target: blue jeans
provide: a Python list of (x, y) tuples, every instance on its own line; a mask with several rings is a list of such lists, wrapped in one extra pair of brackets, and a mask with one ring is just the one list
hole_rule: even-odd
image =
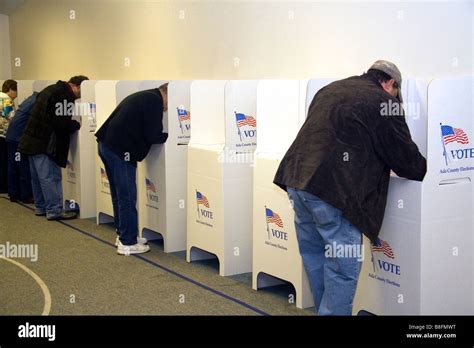
[(63, 202), (62, 179), (60, 167), (49, 157), (45, 154), (34, 155), (29, 156), (31, 180), (33, 195), (35, 202), (35, 212), (38, 214), (42, 214), (46, 213), (47, 218), (52, 218), (60, 216), (63, 211)]
[(28, 155), (19, 154), (17, 150), (18, 142), (11, 142), (7, 141), (8, 155), (8, 194), (10, 198), (17, 199), (24, 201), (32, 198), (32, 193), (30, 169)]
[[(317, 197), (305, 191), (295, 189), (287, 187), (287, 191), (295, 212), (295, 225), (299, 248), (310, 284), (316, 308), (319, 315), (352, 315), (352, 306), (363, 256), (362, 241), (362, 233), (347, 221), (343, 216), (341, 211), (323, 201)], [(354, 253), (339, 254), (330, 252), (338, 250), (337, 246), (349, 246)]]
[(125, 161), (99, 141), (99, 155), (104, 165), (109, 182), (112, 201), (114, 214), (114, 221), (115, 227), (120, 237), (120, 240), (123, 245), (133, 245), (137, 243), (138, 231), (138, 219), (136, 205), (137, 198), (136, 177), (136, 167), (129, 162)]

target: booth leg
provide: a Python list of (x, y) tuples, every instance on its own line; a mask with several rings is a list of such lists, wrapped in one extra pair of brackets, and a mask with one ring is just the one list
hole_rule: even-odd
[(196, 247), (191, 247), (187, 250), (187, 254), (186, 256), (187, 262), (199, 261), (202, 260), (213, 259), (217, 257), (216, 255)]
[(101, 224), (112, 223), (114, 222), (114, 218), (111, 216), (101, 212), (99, 212), (96, 217), (96, 224), (100, 225)]
[(252, 285), (254, 290), (258, 290), (258, 289), (272, 286), (281, 285), (286, 283), (285, 281), (273, 276), (263, 272), (254, 272), (253, 279), (253, 285)]
[(163, 235), (158, 232), (151, 230), (147, 228), (142, 228), (141, 232), (141, 236), (145, 238), (150, 241), (153, 240), (164, 240)]

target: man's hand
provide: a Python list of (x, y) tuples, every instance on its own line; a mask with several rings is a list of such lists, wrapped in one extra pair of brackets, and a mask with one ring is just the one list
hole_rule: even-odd
[(70, 132), (72, 133), (80, 129), (81, 127), (81, 123), (79, 123), (79, 122), (75, 120), (71, 120), (70, 123)]

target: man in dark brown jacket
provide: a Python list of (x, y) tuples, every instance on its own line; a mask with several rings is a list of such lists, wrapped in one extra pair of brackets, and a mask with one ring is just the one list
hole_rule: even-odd
[[(386, 203), (389, 180), (391, 169), (400, 177), (421, 181), (426, 173), (426, 161), (411, 138), (404, 115), (383, 115), (384, 106), (400, 103), (401, 73), (394, 64), (386, 61), (377, 61), (365, 74), (334, 82), (319, 91), (310, 105), (307, 118), (293, 143), (283, 158), (273, 182), (287, 191), (295, 211), (295, 226), (301, 255), (310, 282), (317, 311), (321, 315), (351, 315), (353, 300), (359, 276), (362, 246), (362, 234), (366, 235), (373, 243), (377, 243)], [(337, 249), (360, 252), (342, 256), (334, 253)]]

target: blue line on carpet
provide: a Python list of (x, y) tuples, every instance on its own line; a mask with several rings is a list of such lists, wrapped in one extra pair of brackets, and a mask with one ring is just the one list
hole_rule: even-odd
[[(150, 260), (146, 258), (141, 255), (130, 255), (148, 263), (151, 265), (161, 269), (175, 276), (193, 284), (217, 295), (233, 302), (242, 306), (259, 314), (266, 316), (270, 316), (270, 314), (231, 296), (225, 294), (219, 291), (201, 283), (190, 278), (164, 266), (154, 261)], [(74, 230), (97, 240), (107, 245), (115, 247), (115, 245), (100, 238), (86, 231), (82, 230), (63, 221), (55, 221)], [(20, 205), (30, 210), (34, 210), (34, 209), (22, 203), (16, 202)], [(6, 199), (6, 197), (0, 197)]]

